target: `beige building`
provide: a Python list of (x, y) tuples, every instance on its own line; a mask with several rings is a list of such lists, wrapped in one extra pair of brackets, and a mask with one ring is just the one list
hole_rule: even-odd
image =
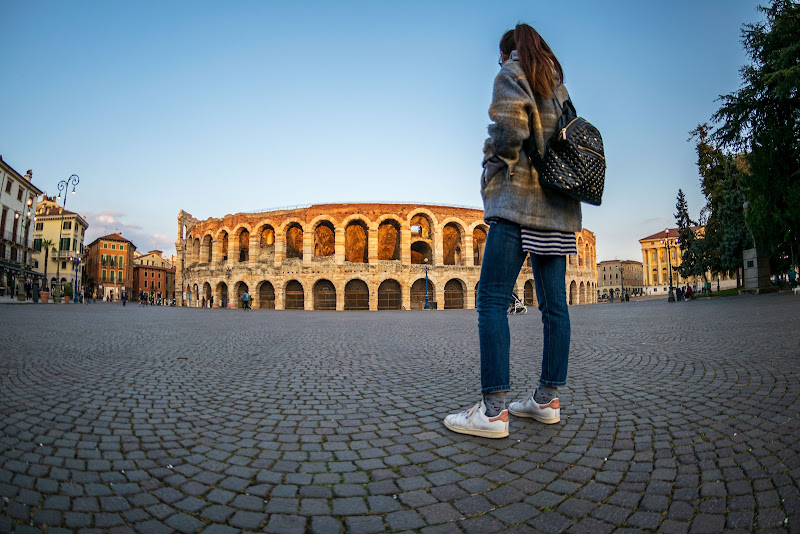
[(643, 267), (641, 262), (629, 260), (608, 260), (597, 263), (597, 270), (598, 277), (597, 281), (598, 298), (608, 298), (613, 294), (614, 298), (619, 298), (627, 293), (630, 296), (638, 296), (644, 294), (643, 277)]
[[(678, 235), (678, 228), (670, 228), (639, 240), (642, 250), (644, 277), (644, 292), (648, 295), (668, 295), (671, 275), (673, 288), (691, 286), (694, 292), (702, 291), (705, 280), (712, 282), (712, 290), (736, 288), (736, 279), (726, 275), (714, 277), (709, 271), (704, 279), (696, 277), (683, 278), (676, 270), (682, 260)], [(705, 228), (696, 226), (691, 228), (697, 236), (702, 236)]]
[[(182, 210), (178, 216), (176, 295), (179, 305), (196, 307), (213, 297), (214, 306), (241, 306), (240, 297), (246, 290), (253, 298), (253, 308), (323, 310), (381, 310), (422, 309), (427, 292), (432, 309), (474, 308), (484, 246), (489, 229), (483, 218), (483, 210), (430, 205), (360, 204), (315, 205), (302, 208), (256, 213), (243, 213), (200, 221)], [(569, 257), (565, 282), (569, 304), (596, 303), (596, 254), (594, 233), (585, 229), (576, 233), (579, 255)], [(530, 265), (526, 262), (517, 279), (515, 292), (531, 305), (537, 303)]]
[[(36, 271), (42, 274), (49, 286), (54, 287), (59, 281), (63, 284), (69, 283), (74, 286), (74, 294), (78, 295), (82, 292), (81, 283), (81, 276), (75, 276), (83, 257), (85, 231), (89, 228), (86, 220), (78, 214), (60, 207), (54, 197), (49, 197), (45, 195), (42, 201), (37, 204), (34, 236), (34, 258)], [(51, 242), (50, 248), (43, 246), (47, 242)]]
[[(0, 294), (8, 294), (19, 280), (39, 283), (39, 276), (32, 268), (33, 243), (32, 239), (36, 204), (42, 191), (32, 184), (32, 171), (28, 170), (25, 176), (21, 175), (0, 157)], [(24, 275), (20, 276), (20, 269), (24, 269)]]

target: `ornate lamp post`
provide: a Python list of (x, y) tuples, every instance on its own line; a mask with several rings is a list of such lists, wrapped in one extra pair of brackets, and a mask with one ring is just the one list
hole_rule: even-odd
[(669, 285), (668, 302), (675, 302), (675, 298), (673, 290), (673, 282), (671, 270), (671, 253), (669, 247), (669, 229), (665, 229), (665, 240), (664, 238), (665, 249), (667, 253), (667, 257), (669, 277)]
[[(20, 263), (20, 272), (17, 284), (17, 301), (26, 301), (26, 295), (24, 286), (25, 282), (26, 258), (27, 238), (29, 225), (31, 221), (31, 211), (32, 201), (29, 197), (26, 203), (27, 209), (25, 214), (15, 213), (15, 219), (19, 219), (21, 215), (24, 219), (24, 227), (22, 230), (22, 245)], [(35, 215), (33, 219), (35, 222)]]
[(74, 298), (73, 302), (80, 302), (80, 298), (79, 298), (81, 294), (78, 288), (78, 275), (79, 265), (81, 262), (81, 257), (76, 254), (75, 258), (70, 258), (74, 265), (75, 271), (74, 281), (73, 288), (73, 298)]
[(429, 298), (428, 271), (428, 264), (427, 266), (428, 259), (426, 258), (424, 259), (425, 279), (425, 295), (424, 310), (430, 310)]
[(625, 297), (624, 278), (624, 274), (623, 265), (619, 265), (621, 266), (617, 266), (620, 274), (621, 284), (621, 302), (625, 302)]
[(56, 202), (62, 198), (62, 192), (64, 192), (63, 201), (63, 206), (61, 214), (57, 260), (57, 269), (56, 284), (54, 290), (54, 302), (60, 302), (61, 292), (60, 267), (61, 249), (61, 238), (63, 227), (64, 214), (67, 197), (66, 192), (69, 186), (72, 185), (72, 194), (75, 194), (75, 187), (79, 182), (79, 176), (73, 173), (68, 179), (60, 181), (57, 186), (59, 193)]

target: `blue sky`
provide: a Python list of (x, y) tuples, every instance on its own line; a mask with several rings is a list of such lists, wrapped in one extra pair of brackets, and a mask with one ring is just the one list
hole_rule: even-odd
[(519, 21), (533, 25), (550, 44), (565, 69), (565, 80), (579, 113), (598, 126), (604, 137), (608, 166), (603, 205), (584, 207), (584, 226), (597, 234), (598, 259), (642, 259), (638, 239), (673, 225), (677, 190), (684, 189), (694, 217), (703, 205), (693, 144), (688, 133), (720, 107), (717, 98), (740, 87), (739, 68), (748, 61), (739, 42), (742, 24), (761, 20), (757, 0), (484, 2), (382, 1), (367, 2), (173, 1), (110, 2), (0, 0), (2, 80), (0, 84), (0, 155), (20, 173), (32, 168), (36, 186), (55, 194), (58, 181), (78, 173), (81, 182), (66, 208), (85, 214), (90, 224), (87, 240), (119, 230), (143, 251), (158, 248), (173, 254), (180, 208), (202, 219), (233, 213), (312, 203), (385, 201), (450, 204), (481, 208), (479, 180), (492, 83), (497, 71), (499, 37)]

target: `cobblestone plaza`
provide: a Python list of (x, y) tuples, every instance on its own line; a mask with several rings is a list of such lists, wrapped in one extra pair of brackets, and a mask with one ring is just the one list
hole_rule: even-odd
[[(562, 422), (551, 426), (512, 417), (509, 439), (492, 440), (451, 433), (440, 423), (446, 413), (471, 406), (479, 399), (477, 316), (475, 310), (382, 312), (247, 311), (125, 306), (116, 303), (0, 306), (0, 532), (197, 532), (360, 533), (393, 532), (451, 533), (530, 532), (800, 532), (800, 296), (780, 294), (669, 303), (663, 300), (571, 307), (573, 338), (568, 386), (560, 390)], [(522, 397), (538, 378), (542, 328), (537, 310), (512, 317), (512, 397)]]

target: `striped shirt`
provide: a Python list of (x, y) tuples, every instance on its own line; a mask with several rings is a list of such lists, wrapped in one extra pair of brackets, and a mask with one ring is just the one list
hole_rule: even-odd
[(521, 227), (521, 232), (522, 248), (524, 252), (540, 255), (577, 255), (576, 238), (574, 232), (568, 232), (537, 230), (525, 227)]

